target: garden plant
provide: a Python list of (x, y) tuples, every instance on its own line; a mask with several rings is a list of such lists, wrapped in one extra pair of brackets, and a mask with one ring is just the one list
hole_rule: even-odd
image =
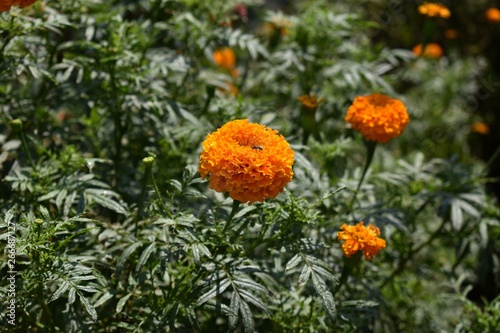
[(0, 332), (498, 332), (500, 328), (500, 207), (491, 187), (499, 183), (493, 172), (500, 160), (498, 133), (498, 104), (492, 109), (486, 104), (500, 94), (500, 79), (493, 75), (491, 58), (485, 50), (488, 39), (466, 43), (457, 22), (479, 18), (464, 25), (494, 36), (500, 35), (500, 14), (493, 1), (461, 1), (475, 10), (470, 16), (449, 2), (350, 0), (265, 1), (261, 0), (0, 0)]

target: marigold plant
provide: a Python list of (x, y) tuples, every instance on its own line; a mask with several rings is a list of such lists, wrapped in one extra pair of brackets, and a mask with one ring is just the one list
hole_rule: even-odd
[(434, 17), (449, 18), (451, 14), (449, 9), (445, 6), (441, 4), (433, 3), (428, 3), (426, 2), (418, 7), (418, 9), (419, 13), (430, 17)]
[(391, 139), (400, 135), (404, 130), (410, 119), (405, 106), (402, 102), (396, 99), (392, 99), (385, 95), (376, 93), (368, 96), (359, 96), (355, 98), (353, 103), (349, 108), (345, 120), (351, 124), (353, 129), (360, 131), (366, 140), (375, 141), (382, 143), (388, 142)]
[(412, 50), (415, 56), (423, 56), (427, 58), (438, 59), (443, 56), (443, 51), (440, 45), (436, 43), (428, 43), (430, 44), (426, 44), (425, 49), (422, 54), (422, 44), (419, 44), (415, 46)]
[(378, 236), (380, 236), (380, 229), (377, 227), (371, 224), (365, 228), (363, 220), (356, 225), (353, 226), (345, 224), (342, 225), (337, 235), (339, 241), (344, 241), (342, 248), (346, 257), (351, 257), (359, 251), (363, 251), (366, 259), (371, 260), (381, 249), (386, 247), (386, 241)]
[(294, 153), (285, 139), (277, 131), (255, 123), (249, 123), (247, 119), (230, 121), (213, 133), (208, 135), (202, 144), (203, 150), (200, 156), (200, 162), (199, 171), (203, 179), (209, 175), (211, 188), (219, 192), (228, 192), (230, 197), (243, 203), (261, 201), (268, 198), (274, 198), (293, 177), (292, 166), (294, 162)]
[(0, 3), (0, 12), (4, 12), (9, 11), (11, 7), (16, 6), (18, 6), (22, 8), (32, 5), (37, 0), (2, 0)]

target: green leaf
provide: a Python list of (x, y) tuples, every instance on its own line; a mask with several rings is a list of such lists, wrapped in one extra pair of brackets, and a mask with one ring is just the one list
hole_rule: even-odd
[(286, 271), (291, 269), (297, 266), (302, 260), (302, 255), (300, 254), (296, 254), (287, 264), (285, 270)]
[(335, 301), (333, 295), (328, 288), (324, 280), (317, 274), (313, 272), (312, 277), (313, 284), (316, 291), (322, 299), (325, 309), (334, 322), (336, 321), (337, 317)]
[(143, 251), (140, 257), (136, 266), (136, 272), (139, 272), (141, 269), (146, 263), (152, 253), (156, 251), (156, 245), (158, 245), (154, 242), (153, 242)]
[(51, 302), (58, 299), (59, 298), (67, 291), (70, 286), (70, 283), (68, 282), (63, 282), (56, 291), (51, 297), (48, 302)]
[(264, 302), (258, 297), (252, 294), (249, 291), (241, 289), (240, 288), (239, 293), (240, 295), (243, 299), (252, 304), (263, 311), (268, 315), (270, 315), (268, 308)]
[(125, 263), (130, 255), (136, 251), (142, 244), (142, 242), (137, 242), (132, 244), (122, 253), (122, 254), (118, 260), (117, 262), (116, 269), (117, 275), (123, 268)]
[(195, 306), (199, 306), (206, 302), (210, 299), (215, 297), (216, 296), (221, 294), (228, 288), (231, 283), (231, 281), (227, 278), (217, 282), (210, 290), (199, 297), (195, 305)]
[(299, 287), (301, 287), (307, 283), (308, 282), (312, 271), (309, 265), (305, 264), (307, 265), (304, 265), (301, 273), (299, 277), (298, 282)]
[(120, 313), (122, 310), (125, 304), (132, 295), (130, 293), (126, 295), (119, 300), (116, 307), (116, 313)]
[(242, 319), (243, 327), (245, 333), (250, 333), (254, 332), (254, 322), (251, 310), (248, 304), (240, 299), (240, 312), (242, 316), (241, 319)]
[(94, 321), (97, 320), (97, 313), (94, 307), (89, 301), (82, 293), (78, 292), (79, 297), (81, 302), (82, 302), (85, 307), (87, 311)]

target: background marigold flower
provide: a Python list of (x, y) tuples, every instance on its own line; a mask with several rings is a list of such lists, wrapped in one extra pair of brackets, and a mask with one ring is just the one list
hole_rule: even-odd
[(378, 237), (380, 234), (380, 229), (371, 224), (367, 227), (364, 226), (364, 222), (362, 221), (356, 225), (352, 226), (345, 224), (342, 225), (337, 235), (339, 241), (345, 241), (341, 246), (346, 257), (350, 257), (359, 251), (363, 251), (366, 259), (371, 260), (381, 249), (386, 247), (386, 241), (383, 239)]
[(367, 141), (368, 140), (384, 143), (395, 137), (399, 136), (402, 133), (409, 121), (409, 117), (407, 113), (405, 105), (400, 101), (396, 99), (392, 99), (385, 95), (376, 93), (368, 96), (359, 96), (354, 99), (353, 103), (349, 108), (345, 120), (351, 124), (353, 129), (360, 131)]
[(482, 122), (474, 122), (471, 126), (470, 130), (473, 132), (485, 135), (489, 133), (489, 126), (486, 124)]
[(32, 5), (37, 0), (1, 0), (0, 3), (0, 12), (4, 12), (9, 11), (12, 6), (18, 6), (22, 8)]
[(294, 153), (285, 139), (277, 131), (255, 123), (248, 123), (248, 119), (230, 121), (216, 131), (208, 135), (202, 144), (203, 150), (200, 156), (200, 162), (199, 171), (203, 179), (209, 175), (211, 188), (219, 192), (228, 192), (230, 197), (243, 203), (261, 201), (268, 198), (274, 198), (293, 177), (292, 166), (294, 162)]
[(316, 94), (312, 94), (314, 95), (303, 95), (298, 97), (297, 100), (301, 102), (301, 103), (306, 109), (311, 110), (316, 110), (320, 104), (325, 100), (323, 99), (319, 99), (318, 101)]
[(500, 10), (496, 8), (489, 8), (486, 12), (485, 14), (487, 19), (490, 23), (499, 23), (500, 21)]
[[(427, 44), (426, 44), (424, 52), (423, 51), (423, 56), (429, 58), (438, 59), (443, 55), (443, 51), (440, 45), (435, 43), (429, 43)], [(412, 51), (417, 57), (422, 55), (422, 44), (419, 44), (413, 48)]]
[(448, 8), (445, 6), (441, 4), (433, 3), (429, 3), (425, 2), (425, 3), (419, 6), (418, 9), (419, 13), (431, 17), (438, 17), (447, 18), (450, 16), (450, 12)]
[(213, 52), (213, 57), (215, 64), (221, 68), (226, 70), (230, 72), (232, 72), (236, 65), (236, 57), (234, 52), (231, 48), (225, 47), (224, 48), (218, 49)]

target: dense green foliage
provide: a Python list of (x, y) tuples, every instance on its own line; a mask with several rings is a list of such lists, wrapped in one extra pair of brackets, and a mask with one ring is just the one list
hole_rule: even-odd
[[(386, 332), (494, 332), (500, 325), (500, 210), (496, 199), (484, 192), (489, 164), (475, 159), (470, 143), (482, 134), (470, 132), (470, 125), (478, 119), (475, 101), (480, 98), (485, 81), (498, 89), (488, 72), (486, 58), (461, 55), (451, 47), (440, 60), (417, 57), (409, 50), (374, 41), (372, 30), (385, 28), (352, 9), (364, 2), (376, 7), (377, 1), (298, 1), (280, 11), (260, 1), (194, 0), (61, 0), (44, 0), (24, 9), (14, 8), (0, 15), (0, 220), (1, 326), (22, 332)], [(198, 173), (200, 146), (206, 135), (231, 120), (246, 118), (279, 130), (295, 151), (294, 178), (278, 197), (259, 203), (238, 206), (225, 194), (212, 191)], [(348, 127), (343, 117), (355, 97), (378, 92), (404, 101), (411, 119), (405, 133), (386, 144), (379, 144), (362, 185), (357, 192), (367, 156), (367, 145), (359, 134)], [(388, 245), (370, 261), (358, 256), (346, 259), (336, 235), (341, 225), (361, 222), (377, 224)], [(236, 52), (236, 76), (214, 64), (213, 51), (226, 45)], [(316, 93), (322, 100), (311, 123), (304, 125), (304, 109), (296, 97)], [(15, 263), (9, 260), (9, 241), (15, 239)], [(407, 11), (418, 17), (416, 1), (407, 3)], [(16, 300), (15, 320), (8, 316), (11, 299)], [(15, 298), (8, 276), (15, 267)], [(231, 93), (231, 84), (238, 88), (238, 94)]]

